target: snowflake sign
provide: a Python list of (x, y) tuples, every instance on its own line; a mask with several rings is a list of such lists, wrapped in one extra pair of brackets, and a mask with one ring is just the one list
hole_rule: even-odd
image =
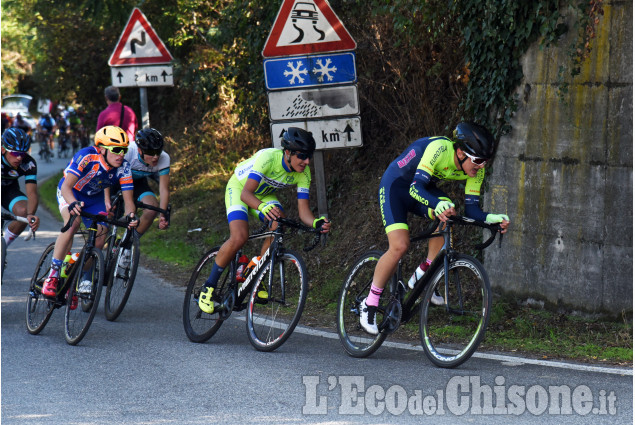
[(302, 75), (308, 75), (308, 69), (300, 69), (303, 67), (303, 63), (297, 60), (295, 68), (293, 62), (289, 61), (287, 66), (290, 70), (284, 70), (284, 76), (287, 77), (291, 76), (289, 82), (292, 86), (297, 78), (298, 83), (304, 83), (304, 78), (302, 78)]
[(320, 83), (323, 82), (325, 77), (326, 77), (328, 81), (333, 81), (333, 77), (330, 72), (336, 73), (337, 69), (335, 66), (330, 67), (332, 61), (328, 57), (323, 64), (322, 59), (317, 59), (315, 64), (319, 67), (313, 68), (312, 72), (317, 75), (319, 74), (317, 78)]

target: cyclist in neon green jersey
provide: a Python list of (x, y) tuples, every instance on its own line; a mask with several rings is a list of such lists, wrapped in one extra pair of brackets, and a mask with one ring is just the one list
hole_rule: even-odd
[[(298, 210), (301, 221), (307, 225), (316, 228), (322, 227), (322, 232), (327, 233), (330, 229), (331, 224), (325, 217), (315, 218), (309, 206), (309, 189), (311, 181), (311, 174), (308, 165), (315, 149), (315, 141), (311, 133), (299, 128), (291, 127), (283, 135), (282, 144), (283, 150), (272, 148), (260, 150), (252, 157), (238, 164), (226, 187), (225, 201), (230, 231), (230, 237), (220, 248), (209, 276), (199, 297), (199, 308), (210, 315), (214, 310), (213, 291), (222, 272), (245, 243), (249, 236), (248, 215), (249, 211), (261, 220), (274, 220), (279, 217), (284, 217), (283, 209), (275, 194), (276, 190), (297, 185)], [(262, 246), (261, 255), (267, 250), (271, 241), (266, 239)], [(274, 230), (277, 225), (275, 221), (271, 223)]]
[[(454, 180), (465, 181), (465, 215), (470, 218), (491, 223), (500, 223), (504, 234), (509, 224), (509, 217), (504, 214), (491, 214), (482, 211), (479, 205), (479, 196), (485, 173), (484, 166), (494, 153), (494, 138), (486, 128), (477, 124), (464, 122), (458, 124), (454, 132), (454, 141), (444, 137), (428, 137), (416, 140), (398, 157), (389, 165), (382, 178), (379, 190), (379, 201), (383, 224), (388, 237), (389, 248), (378, 261), (374, 274), (369, 296), (363, 300), (361, 307), (360, 324), (365, 331), (371, 334), (379, 333), (375, 319), (376, 308), (385, 285), (397, 266), (399, 260), (409, 249), (409, 230), (407, 222), (407, 212), (431, 218), (438, 217), (442, 223), (447, 221), (447, 217), (456, 215), (455, 205), (446, 194), (436, 187), (436, 183), (441, 180)], [(427, 261), (419, 266), (417, 279), (413, 279), (408, 283), (411, 288), (422, 275), (442, 248), (443, 238), (434, 238), (429, 241)], [(438, 295), (431, 300), (435, 304), (443, 303)]]

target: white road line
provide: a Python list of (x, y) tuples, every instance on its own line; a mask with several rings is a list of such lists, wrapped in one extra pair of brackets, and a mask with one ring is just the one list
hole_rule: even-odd
[[(519, 365), (527, 364), (558, 368), (577, 370), (581, 371), (633, 376), (633, 369), (612, 367), (608, 367), (570, 363), (558, 361), (539, 360), (513, 356), (476, 352), (473, 357), (504, 362), (514, 365)], [(310, 335), (333, 339), (340, 339), (336, 333), (313, 329), (303, 326), (297, 326), (294, 332)], [(385, 341), (382, 346), (413, 351), (422, 351), (421, 347), (418, 345)]]

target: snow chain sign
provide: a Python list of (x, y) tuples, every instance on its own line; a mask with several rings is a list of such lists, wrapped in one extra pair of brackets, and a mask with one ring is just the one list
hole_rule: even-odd
[(281, 135), (289, 127), (298, 127), (312, 132), (318, 149), (357, 147), (362, 145), (354, 50), (357, 45), (326, 0), (284, 0), (263, 50), (265, 79), (268, 95), (273, 145), (279, 148)]
[(281, 137), (289, 127), (299, 127), (312, 133), (317, 144), (313, 160), (317, 192), (318, 213), (328, 217), (323, 157), (321, 150), (362, 146), (361, 125), (354, 51), (357, 45), (326, 0), (284, 0), (263, 49), (265, 80), (268, 96), (271, 131), (274, 147), (281, 148)]

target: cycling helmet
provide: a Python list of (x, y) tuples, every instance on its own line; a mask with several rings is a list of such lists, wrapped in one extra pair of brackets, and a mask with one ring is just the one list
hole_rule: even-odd
[(316, 143), (311, 133), (302, 129), (294, 127), (289, 127), (287, 131), (284, 134), (282, 140), (282, 145), (284, 149), (288, 149), (292, 151), (297, 151), (312, 154), (316, 147)]
[(15, 127), (11, 127), (13, 128), (6, 129), (2, 135), (2, 147), (10, 151), (27, 152), (30, 147), (31, 139), (29, 135), (25, 133), (22, 129)]
[(135, 142), (141, 150), (156, 150), (154, 151), (162, 150), (164, 145), (164, 139), (161, 133), (155, 129), (151, 128), (147, 128), (138, 131), (136, 135)]
[(126, 132), (122, 129), (116, 126), (106, 126), (97, 131), (95, 138), (95, 145), (98, 146), (102, 145), (105, 146), (115, 146), (128, 147), (129, 141)]
[(465, 152), (473, 156), (485, 159), (489, 159), (493, 156), (495, 144), (494, 136), (483, 126), (470, 122), (460, 122), (454, 131), (455, 144)]

